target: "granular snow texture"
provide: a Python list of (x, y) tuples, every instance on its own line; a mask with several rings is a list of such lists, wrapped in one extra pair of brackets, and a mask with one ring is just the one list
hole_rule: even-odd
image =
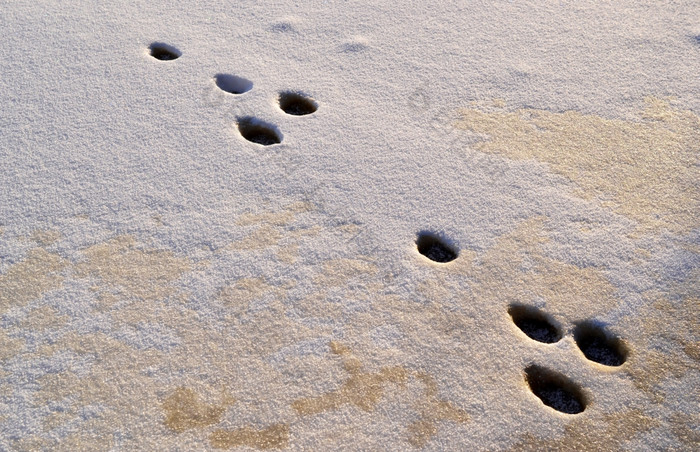
[(0, 451), (376, 450), (699, 450), (700, 440), (700, 324), (698, 320), (700, 268), (700, 33), (697, 0), (391, 2), (308, 0), (165, 3), (157, 0), (124, 2), (4, 0), (0, 14)]

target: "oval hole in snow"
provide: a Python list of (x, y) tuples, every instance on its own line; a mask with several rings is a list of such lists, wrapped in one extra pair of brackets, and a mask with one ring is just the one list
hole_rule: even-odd
[(229, 74), (217, 74), (214, 78), (217, 86), (224, 91), (233, 94), (241, 94), (251, 90), (253, 87), (253, 82), (241, 77)]
[(265, 146), (281, 143), (282, 139), (282, 135), (277, 127), (273, 125), (252, 117), (244, 117), (238, 119), (238, 129), (241, 134), (246, 140)]
[(537, 365), (531, 365), (525, 369), (525, 378), (532, 392), (546, 405), (560, 412), (568, 414), (577, 414), (585, 411), (586, 401), (584, 395), (579, 387), (568, 378), (558, 373)]
[(295, 116), (307, 115), (315, 112), (318, 108), (318, 104), (311, 98), (299, 93), (293, 92), (284, 92), (279, 94), (279, 106), (284, 112), (290, 115), (297, 115)]
[(608, 366), (620, 366), (625, 362), (628, 354), (627, 349), (619, 338), (613, 336), (602, 327), (591, 322), (584, 322), (576, 325), (574, 332), (574, 340), (587, 359)]
[(457, 258), (458, 254), (457, 250), (453, 246), (449, 245), (446, 241), (435, 234), (428, 232), (420, 232), (418, 236), (416, 243), (419, 253), (425, 256), (431, 260), (440, 263), (447, 263)]
[(155, 58), (162, 61), (167, 61), (174, 60), (180, 57), (182, 54), (179, 50), (174, 47), (170, 45), (158, 42), (154, 42), (149, 47), (150, 51), (150, 55)]
[(512, 305), (508, 311), (511, 316), (514, 323), (529, 337), (534, 340), (545, 343), (554, 343), (560, 340), (562, 336), (560, 329), (556, 327), (551, 319), (546, 314), (534, 307), (522, 305)]

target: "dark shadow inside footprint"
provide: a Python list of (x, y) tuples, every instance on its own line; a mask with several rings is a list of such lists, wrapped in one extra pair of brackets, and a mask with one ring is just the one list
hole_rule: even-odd
[(150, 51), (150, 55), (155, 58), (162, 61), (167, 61), (174, 60), (180, 57), (182, 54), (179, 50), (172, 46), (167, 44), (157, 42), (153, 43), (149, 46)]
[(534, 307), (522, 305), (512, 305), (508, 311), (511, 316), (514, 323), (529, 337), (534, 340), (545, 343), (554, 343), (560, 340), (562, 336), (560, 330), (554, 324), (553, 320), (543, 312)]
[(621, 340), (607, 332), (604, 328), (592, 322), (584, 322), (576, 325), (574, 332), (574, 338), (576, 343), (588, 360), (609, 366), (620, 366), (625, 362), (628, 354), (626, 348)]
[(525, 369), (525, 378), (532, 392), (546, 405), (558, 411), (568, 414), (575, 414), (583, 412), (586, 406), (584, 394), (578, 386), (566, 377), (558, 373), (537, 365), (531, 365)]
[(218, 74), (214, 77), (217, 86), (224, 91), (233, 94), (241, 94), (251, 90), (253, 86), (253, 82), (244, 78), (228, 74)]
[(458, 255), (457, 250), (446, 242), (446, 241), (434, 234), (429, 232), (420, 232), (418, 236), (416, 243), (419, 253), (436, 262), (442, 263), (446, 263), (456, 259)]
[(279, 106), (287, 114), (299, 116), (314, 113), (318, 108), (317, 103), (312, 99), (299, 93), (293, 92), (284, 92), (279, 94)]
[(240, 134), (247, 140), (262, 145), (266, 146), (281, 143), (282, 139), (282, 136), (277, 127), (252, 117), (244, 117), (238, 119), (238, 127)]

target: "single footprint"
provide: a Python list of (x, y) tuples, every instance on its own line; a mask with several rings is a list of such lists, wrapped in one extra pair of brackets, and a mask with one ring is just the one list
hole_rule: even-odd
[(311, 98), (300, 93), (287, 91), (280, 93), (278, 100), (279, 104), (281, 110), (290, 115), (300, 116), (314, 113), (318, 108), (318, 104)]
[(586, 321), (576, 325), (573, 333), (575, 342), (583, 353), (586, 358), (597, 363), (608, 366), (621, 366), (626, 360), (628, 355), (628, 351), (623, 342), (618, 338), (609, 333), (602, 327), (591, 321)]
[(440, 263), (446, 263), (452, 261), (458, 257), (458, 252), (456, 248), (447, 243), (444, 239), (433, 233), (424, 231), (419, 233), (416, 242), (418, 252), (433, 261)]
[(554, 343), (559, 341), (562, 337), (560, 329), (556, 326), (551, 318), (543, 312), (533, 307), (522, 305), (511, 305), (508, 311), (514, 323), (529, 337), (534, 340), (544, 343)]
[(217, 74), (214, 78), (216, 85), (222, 90), (231, 94), (242, 94), (249, 91), (253, 88), (253, 82), (241, 77), (229, 74)]
[(532, 392), (546, 405), (560, 412), (568, 414), (577, 414), (583, 412), (586, 406), (586, 399), (580, 387), (563, 375), (538, 365), (531, 365), (525, 369), (525, 379)]
[(174, 60), (180, 57), (182, 54), (178, 49), (170, 45), (164, 43), (158, 42), (154, 42), (149, 46), (150, 54), (153, 58), (163, 61), (167, 61)]
[(283, 136), (277, 127), (273, 125), (253, 117), (249, 116), (238, 118), (237, 122), (238, 130), (245, 139), (251, 142), (265, 146), (281, 143)]

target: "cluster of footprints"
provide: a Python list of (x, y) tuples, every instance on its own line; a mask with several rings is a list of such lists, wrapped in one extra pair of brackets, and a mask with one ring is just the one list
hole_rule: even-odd
[[(525, 379), (532, 392), (546, 405), (558, 411), (569, 414), (576, 414), (584, 411), (587, 401), (580, 387), (564, 375), (533, 363), (524, 370)], [(588, 321), (574, 325), (573, 333), (574, 341), (587, 359), (606, 366), (620, 366), (625, 362), (628, 353), (622, 341), (610, 334), (594, 322)], [(558, 342), (563, 336), (561, 328), (557, 326), (550, 316), (534, 307), (522, 305), (512, 305), (508, 311), (514, 323), (530, 338), (541, 343), (550, 344)], [(252, 117), (242, 117), (237, 119), (238, 131), (248, 141), (266, 146), (281, 143), (282, 136), (277, 127)], [(418, 236), (416, 243), (419, 253), (431, 260), (440, 263), (447, 263), (457, 258), (458, 252), (437, 235), (423, 231)], [(299, 116), (314, 113), (319, 107), (314, 100), (296, 92), (281, 92), (278, 99), (280, 109), (286, 113)], [(236, 95), (244, 94), (253, 88), (253, 83), (244, 78), (228, 74), (217, 74), (214, 78), (216, 85), (225, 92)], [(150, 46), (150, 56), (162, 61), (170, 61), (181, 57), (181, 52), (172, 46), (161, 43), (155, 43)]]
[[(587, 403), (586, 397), (580, 387), (564, 375), (533, 363), (524, 370), (525, 379), (532, 392), (546, 405), (558, 411), (569, 414), (583, 413)], [(629, 353), (622, 340), (612, 335), (592, 320), (574, 324), (573, 339), (585, 357), (589, 360), (605, 366), (622, 366)], [(546, 344), (556, 343), (563, 338), (562, 328), (556, 324), (549, 315), (532, 306), (520, 305), (511, 305), (508, 312), (516, 326), (531, 339)], [(447, 263), (457, 258), (458, 251), (433, 233), (420, 233), (416, 242), (419, 253), (438, 263)]]
[[(237, 127), (242, 137), (251, 142), (265, 146), (282, 143), (282, 135), (277, 127), (251, 116), (237, 118)], [(318, 104), (312, 99), (300, 93), (287, 91), (279, 94), (278, 100), (280, 109), (290, 115), (301, 116), (313, 113), (318, 109)], [(253, 89), (253, 82), (241, 77), (229, 74), (217, 74), (214, 78), (216, 85), (225, 92), (235, 95), (241, 95)], [(163, 61), (171, 61), (181, 57), (181, 52), (174, 47), (163, 43), (152, 43), (149, 48), (151, 57)]]

